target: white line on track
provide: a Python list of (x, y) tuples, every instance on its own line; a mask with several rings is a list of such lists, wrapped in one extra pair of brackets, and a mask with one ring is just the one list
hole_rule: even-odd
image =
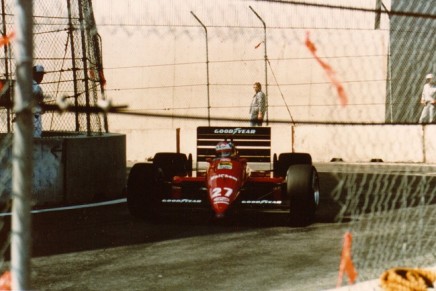
[[(124, 203), (126, 202), (126, 198), (123, 198), (114, 200), (95, 203), (77, 205), (60, 207), (43, 209), (32, 210), (31, 213), (33, 214), (51, 212), (61, 211), (79, 209), (96, 207), (112, 205), (117, 204)], [(0, 213), (0, 217), (8, 216), (12, 216), (11, 215), (10, 211), (6, 213)]]

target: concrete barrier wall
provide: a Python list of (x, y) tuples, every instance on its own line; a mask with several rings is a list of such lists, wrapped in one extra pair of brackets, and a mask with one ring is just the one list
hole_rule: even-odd
[(64, 202), (63, 183), (64, 185), (64, 174), (65, 142), (64, 138), (59, 137), (47, 138), (34, 138), (33, 157), (34, 157), (33, 184), (33, 189), (32, 194), (35, 204), (39, 205), (48, 204), (54, 204)]
[[(400, 126), (396, 125), (374, 126), (296, 126), (294, 139), (296, 151), (306, 151), (312, 154), (314, 161), (327, 162), (334, 158), (340, 158), (348, 162), (368, 162), (372, 159), (381, 159), (386, 162), (405, 162), (420, 163), (425, 161), (425, 156), (427, 156), (427, 162), (436, 162), (436, 160), (430, 158), (433, 150), (430, 146), (424, 147), (425, 143), (430, 144), (432, 130), (428, 127), (416, 126)], [(424, 153), (428, 150), (428, 154)]]
[[(298, 125), (293, 127), (281, 125), (272, 127), (272, 153), (290, 152), (293, 148), (296, 152), (307, 152), (312, 155), (314, 162), (328, 162), (335, 158), (339, 158), (347, 162), (369, 162), (373, 159), (381, 159), (385, 162), (400, 163), (436, 163), (436, 125), (385, 125), (381, 126), (361, 125)], [(176, 128), (171, 129), (147, 130), (138, 130), (127, 132), (127, 160), (132, 162), (143, 161), (152, 156), (157, 152), (170, 151), (176, 151)], [(196, 128), (180, 128), (180, 150), (184, 153), (192, 153), (195, 159), (196, 149)]]
[[(46, 205), (83, 203), (105, 199), (117, 198), (122, 196), (122, 192), (126, 184), (126, 136), (119, 134), (105, 134), (101, 136), (74, 135), (58, 137), (54, 136), (34, 139), (33, 157), (34, 167), (32, 180), (33, 184), (32, 193), (33, 205), (41, 206)], [(10, 199), (12, 175), (11, 168), (4, 166), (1, 171), (3, 179), (2, 192), (10, 195), (2, 195), (0, 203)], [(3, 159), (11, 159), (12, 147), (6, 147)]]
[(120, 197), (126, 184), (126, 141), (124, 135), (114, 134), (106, 134), (102, 136), (69, 138), (64, 140), (64, 191), (64, 195), (63, 199), (68, 203), (79, 203)]

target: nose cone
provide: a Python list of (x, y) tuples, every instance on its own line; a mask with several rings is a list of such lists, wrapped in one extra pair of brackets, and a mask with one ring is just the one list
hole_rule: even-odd
[(216, 197), (212, 202), (212, 206), (217, 218), (224, 217), (224, 215), (228, 208), (230, 203), (229, 204), (229, 199), (226, 197)]

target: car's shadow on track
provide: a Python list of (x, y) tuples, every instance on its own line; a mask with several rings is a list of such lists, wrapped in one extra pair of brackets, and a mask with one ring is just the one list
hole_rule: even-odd
[[(126, 204), (121, 204), (115, 206), (93, 209), (85, 209), (70, 211), (63, 213), (50, 213), (40, 214), (33, 217), (33, 257), (44, 256), (85, 251), (97, 249), (102, 249), (132, 245), (152, 243), (198, 236), (247, 231), (264, 228), (277, 228), (289, 227), (289, 213), (246, 212), (237, 214), (228, 219), (220, 220), (211, 219), (208, 213), (175, 213), (161, 216), (159, 220), (152, 222), (135, 219), (129, 215)], [(318, 217), (314, 222), (318, 223)], [(296, 229), (305, 229), (301, 227)]]
[[(211, 218), (210, 212), (181, 212), (162, 215), (158, 221), (145, 221), (133, 218), (128, 212), (126, 203), (121, 204), (103, 207), (72, 210), (63, 212), (53, 212), (36, 214), (32, 215), (32, 256), (36, 257), (78, 252), (140, 244), (144, 244), (190, 237), (247, 231), (258, 229), (287, 227), (301, 231), (304, 227), (296, 228), (289, 226), (289, 212), (248, 212), (236, 213), (228, 218), (219, 220)], [(2, 241), (6, 243), (8, 234), (10, 230), (10, 217), (5, 219), (1, 234)], [(333, 222), (324, 213), (323, 216), (317, 215), (312, 223), (327, 222)], [(4, 260), (10, 260), (10, 249), (4, 253)]]

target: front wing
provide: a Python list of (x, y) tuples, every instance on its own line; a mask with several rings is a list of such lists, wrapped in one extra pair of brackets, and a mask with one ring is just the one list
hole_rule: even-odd
[[(249, 177), (240, 190), (238, 197), (231, 206), (232, 208), (245, 209), (270, 209), (285, 210), (289, 209), (289, 199), (285, 193), (285, 182), (283, 178), (260, 177)], [(209, 209), (211, 208), (208, 196), (206, 177), (201, 176), (199, 177), (176, 177), (163, 188), (167, 189), (161, 192), (160, 200), (162, 208), (178, 208), (201, 209)]]

